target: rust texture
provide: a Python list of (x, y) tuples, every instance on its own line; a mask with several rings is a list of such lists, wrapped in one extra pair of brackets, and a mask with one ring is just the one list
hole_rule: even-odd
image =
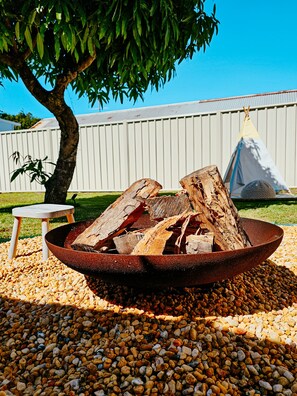
[[(260, 264), (272, 254), (278, 247), (283, 237), (283, 230), (276, 225), (258, 220), (242, 219), (242, 225), (251, 242), (252, 246), (239, 249), (199, 254), (141, 255), (131, 255), (77, 251), (64, 246), (65, 240), (68, 247), (71, 243), (71, 239), (75, 239), (84, 226), (88, 227), (85, 222), (69, 224), (52, 230), (46, 235), (46, 241), (53, 254), (65, 264), (78, 272), (98, 278), (110, 283), (142, 288), (157, 288), (171, 286), (177, 287), (196, 286), (211, 283), (233, 277)], [(144, 216), (143, 222), (138, 221), (139, 228), (148, 223)]]

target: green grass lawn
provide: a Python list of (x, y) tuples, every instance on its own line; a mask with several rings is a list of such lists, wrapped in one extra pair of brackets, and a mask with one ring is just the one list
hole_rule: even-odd
[[(292, 201), (280, 202), (235, 202), (241, 217), (245, 217), (259, 219), (279, 224), (297, 224), (297, 202)], [(14, 207), (39, 203), (43, 203), (44, 193), (0, 193), (0, 242), (4, 242), (10, 240), (13, 223), (14, 218), (11, 213)], [(89, 219), (93, 219), (99, 216), (101, 212), (117, 198), (120, 193), (111, 193), (78, 193), (75, 202), (75, 220), (78, 221)], [(30, 219), (24, 218), (22, 224), (20, 237), (23, 238), (36, 236), (41, 234), (41, 225), (39, 219)], [(50, 227), (55, 227), (66, 223), (66, 218), (53, 219), (50, 222)], [(67, 199), (67, 204), (73, 204), (71, 198), (74, 193), (69, 193)]]
[[(44, 198), (44, 193), (0, 193), (0, 243), (10, 240), (14, 218), (11, 213), (14, 207), (42, 203)], [(101, 212), (119, 196), (119, 193), (79, 193), (75, 201), (75, 220), (78, 221), (89, 219), (93, 219), (99, 216)], [(20, 237), (23, 238), (41, 235), (41, 222), (37, 219), (23, 218), (22, 223)], [(67, 223), (66, 217), (60, 217), (62, 218), (50, 219), (50, 226), (52, 228)], [(67, 199), (67, 204), (73, 204), (72, 197), (73, 193), (69, 193)]]

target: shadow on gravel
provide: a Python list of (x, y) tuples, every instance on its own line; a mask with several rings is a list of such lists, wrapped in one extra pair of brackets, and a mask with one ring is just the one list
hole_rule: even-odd
[[(95, 311), (71, 305), (53, 303), (43, 304), (6, 298), (3, 294), (0, 298), (0, 324), (1, 328), (0, 341), (0, 393), (4, 395), (23, 395), (21, 390), (26, 389), (24, 394), (33, 395), (102, 395), (119, 394), (144, 394), (144, 390), (153, 384), (156, 390), (154, 394), (171, 396), (193, 394), (194, 389), (202, 395), (213, 394), (253, 395), (257, 394), (266, 395), (278, 383), (281, 374), (288, 394), (295, 394), (296, 386), (294, 379), (297, 375), (297, 354), (296, 347), (229, 331), (218, 331), (212, 327), (212, 319), (201, 319), (195, 323), (184, 319), (174, 320), (164, 320), (135, 313), (118, 313), (111, 309)], [(177, 298), (181, 295), (188, 295), (186, 291), (175, 294)], [(217, 286), (213, 286), (211, 293), (215, 293)]]
[(297, 276), (286, 267), (274, 264), (271, 260), (267, 260), (259, 266), (248, 272), (239, 275), (234, 278), (202, 287), (157, 289), (151, 290), (143, 290), (109, 284), (97, 279), (85, 276), (87, 284), (94, 294), (112, 304), (118, 305), (124, 310), (131, 308), (136, 308), (145, 312), (158, 315), (182, 316), (190, 318), (213, 316), (228, 316), (252, 314), (259, 312), (269, 312), (273, 310), (281, 310), (297, 302)]

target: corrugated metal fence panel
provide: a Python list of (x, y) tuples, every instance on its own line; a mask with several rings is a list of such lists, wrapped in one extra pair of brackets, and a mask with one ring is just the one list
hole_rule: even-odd
[(75, 173), (70, 188), (73, 191), (120, 191), (126, 188), (128, 181), (127, 138), (125, 128), (125, 123), (117, 124), (86, 126), (80, 127), (80, 140), (78, 150), (77, 163)]
[(284, 171), (283, 175), (285, 179), (289, 185), (297, 185), (297, 116), (296, 118), (297, 112), (297, 106), (291, 106), (287, 107), (286, 130), (286, 149), (285, 158)]
[[(58, 139), (59, 130), (22, 130), (20, 131), (15, 131), (5, 132), (0, 134), (0, 152), (1, 156), (0, 161), (1, 170), (0, 175), (0, 191), (44, 191), (43, 187), (35, 181), (31, 183), (29, 178), (26, 176), (18, 176), (11, 184), (10, 178), (13, 171), (20, 166), (15, 164), (11, 155), (15, 152), (18, 151), (22, 157), (29, 155), (34, 159), (42, 159), (48, 156), (48, 161), (53, 161), (53, 158), (57, 158), (58, 151), (52, 151), (52, 142)], [(53, 171), (53, 166), (49, 165), (45, 165), (45, 170), (49, 172)], [(53, 140), (53, 135), (55, 136)]]
[[(180, 189), (179, 180), (187, 174), (210, 164), (216, 164), (223, 176), (231, 155), (236, 146), (244, 115), (242, 110), (215, 113), (130, 121), (80, 127), (80, 141), (78, 151), (77, 164), (70, 191), (122, 191), (139, 178), (149, 177), (159, 181), (165, 190)], [(297, 112), (296, 105), (256, 108), (250, 111), (251, 118), (272, 157), (289, 186), (297, 186)], [(59, 148), (59, 129), (53, 130), (31, 130), (0, 133), (0, 191), (43, 191), (43, 187), (36, 183), (31, 183), (27, 177), (22, 176), (10, 184), (10, 176), (15, 167), (10, 156), (15, 150), (24, 155), (30, 154), (34, 158), (43, 158), (47, 155), (54, 163), (57, 159)]]
[(296, 105), (289, 105), (287, 106), (281, 106), (262, 109), (258, 109), (251, 111), (251, 117), (255, 125), (271, 156), (275, 162), (280, 172), (289, 186), (297, 186), (297, 126), (297, 110)]

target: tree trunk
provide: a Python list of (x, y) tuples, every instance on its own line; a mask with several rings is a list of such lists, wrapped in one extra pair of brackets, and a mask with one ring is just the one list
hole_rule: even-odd
[(57, 120), (58, 120), (61, 132), (59, 154), (55, 169), (53, 174), (44, 186), (46, 190), (45, 195), (44, 202), (49, 203), (65, 203), (68, 189), (71, 183), (76, 164), (77, 151), (79, 140), (79, 127), (76, 119), (71, 109), (67, 106), (65, 106), (65, 110), (60, 114), (56, 115)]
[(45, 184), (45, 195), (44, 202), (49, 203), (65, 203), (67, 195), (67, 191), (71, 183), (76, 164), (76, 160), (79, 137), (79, 126), (71, 108), (66, 103), (64, 97), (65, 90), (69, 84), (76, 76), (78, 72), (66, 72), (57, 77), (55, 86), (50, 92), (43, 88), (24, 59), (20, 56), (17, 62), (13, 62), (13, 68), (20, 76), (25, 85), (31, 94), (56, 117), (60, 127), (61, 132), (59, 154), (54, 172)]

